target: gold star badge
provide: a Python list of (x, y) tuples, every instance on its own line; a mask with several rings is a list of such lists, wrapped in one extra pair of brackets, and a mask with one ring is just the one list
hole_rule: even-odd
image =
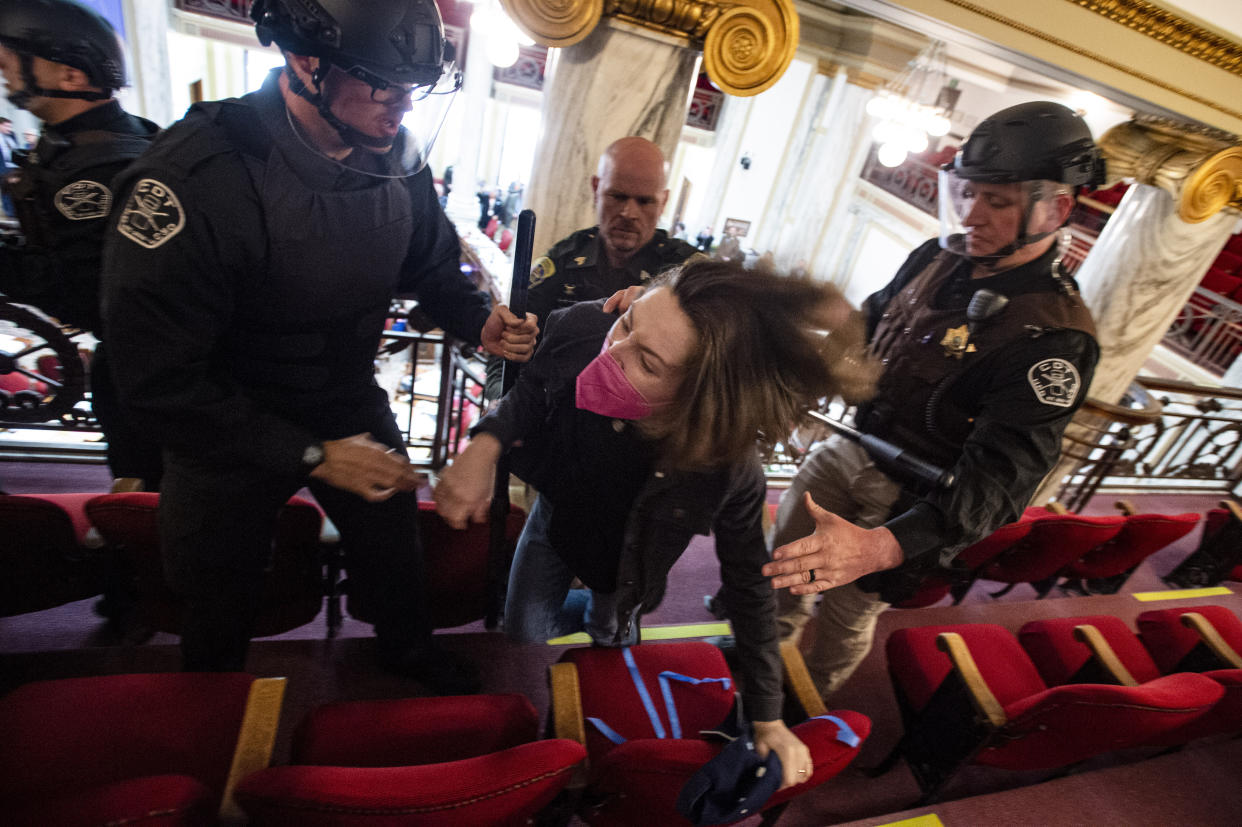
[(585, 256), (578, 256), (573, 259), (575, 263), (580, 266), (585, 262), (586, 258)]
[(961, 359), (965, 353), (972, 353), (977, 351), (976, 347), (968, 342), (969, 333), (967, 324), (954, 328), (947, 328), (944, 338), (940, 342), (946, 356)]

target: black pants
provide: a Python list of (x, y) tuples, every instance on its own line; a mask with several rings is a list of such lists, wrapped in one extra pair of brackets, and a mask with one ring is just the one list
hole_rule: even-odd
[[(187, 613), (181, 643), (185, 669), (193, 671), (242, 671), (259, 604), (279, 508), (307, 481), (303, 478), (275, 476), (253, 468), (221, 468), (202, 464), (169, 452), (160, 501), (160, 528), (169, 583), (187, 599)], [(397, 651), (429, 647), (432, 629), (425, 596), (426, 581), (415, 493), (400, 493), (381, 503), (370, 503), (353, 494), (311, 480), (311, 491), (340, 531), (352, 593), (367, 606), (381, 650)], [(404, 447), (390, 412), (370, 427), (372, 437), (404, 453)]]

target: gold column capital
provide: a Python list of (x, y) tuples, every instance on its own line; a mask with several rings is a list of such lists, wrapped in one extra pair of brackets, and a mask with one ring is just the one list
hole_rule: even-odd
[(684, 39), (687, 48), (702, 49), (704, 68), (711, 80), (725, 93), (740, 96), (756, 95), (772, 86), (790, 65), (798, 44), (799, 20), (792, 0), (588, 0), (500, 0), (506, 12), (525, 33), (540, 44), (551, 47), (566, 47), (583, 40), (594, 30), (603, 17), (610, 17), (650, 30)]
[(1157, 116), (1140, 115), (1110, 129), (1100, 138), (1099, 145), (1107, 161), (1107, 169), (1110, 182), (1128, 178), (1166, 190), (1178, 201), (1180, 218), (1189, 223), (1200, 223), (1226, 208), (1242, 209), (1242, 145), (1236, 135), (1202, 125), (1184, 123)]

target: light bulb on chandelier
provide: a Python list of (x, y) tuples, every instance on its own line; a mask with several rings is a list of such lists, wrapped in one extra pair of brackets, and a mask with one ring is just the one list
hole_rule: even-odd
[(947, 78), (947, 60), (945, 43), (933, 40), (909, 63), (904, 71), (891, 81), (866, 103), (866, 113), (878, 121), (872, 131), (872, 138), (878, 146), (877, 156), (886, 166), (897, 166), (904, 162), (907, 153), (923, 153), (930, 144), (929, 137), (940, 138), (949, 133), (952, 102), (956, 100), (956, 81)]

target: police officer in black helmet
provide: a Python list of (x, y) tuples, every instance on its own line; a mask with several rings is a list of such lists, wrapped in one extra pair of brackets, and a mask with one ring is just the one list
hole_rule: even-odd
[(537, 328), (532, 317), (520, 320), (476, 290), (460, 272), (458, 238), (437, 200), (425, 159), (458, 80), (433, 0), (258, 0), (251, 6), (260, 40), (280, 46), (287, 60), (255, 94), (193, 106), (126, 175), (106, 253), (103, 312), (116, 348), (119, 384), (135, 418), (160, 436), (165, 448), (166, 472), (159, 509), (167, 575), (189, 604), (182, 642), (185, 668), (193, 670), (242, 670), (278, 508), (306, 484), (340, 530), (349, 573), (351, 610), (374, 623), (380, 664), (442, 693), (474, 691), (479, 679), (473, 665), (433, 644), (417, 519), (416, 478), (384, 392), (374, 381), (372, 366), (391, 297), (412, 294), (448, 333), (520, 362), (530, 357)]
[[(101, 15), (71, 0), (6, 0), (0, 4), (0, 64), (10, 101), (44, 121), (42, 137), (4, 184), (13, 201), (22, 236), (0, 243), (0, 288), (11, 300), (36, 306), (64, 324), (87, 330), (102, 339), (98, 307), (101, 250), (117, 174), (146, 149), (158, 129), (154, 123), (126, 113), (112, 95), (126, 84), (124, 55), (115, 30)], [(142, 478), (150, 488), (158, 484), (160, 462), (158, 446), (130, 427), (119, 409), (106, 347), (101, 341), (91, 365), (93, 408), (107, 437), (109, 465), (115, 477)]]
[(1103, 161), (1083, 120), (1066, 107), (1046, 101), (1010, 107), (983, 120), (940, 176), (941, 236), (916, 248), (887, 286), (865, 300), (869, 348), (886, 366), (875, 398), (857, 412), (857, 428), (953, 472), (956, 482), (948, 490), (909, 479), (850, 440), (834, 436), (805, 460), (780, 504), (773, 536), (774, 561), (764, 569), (780, 592), (783, 631), (795, 640), (814, 613), (817, 632), (807, 665), (825, 697), (840, 687), (869, 650), (879, 612), (908, 597), (926, 574), (951, 565), (958, 551), (1018, 517), (1059, 454), (1061, 432), (1085, 398), (1099, 353), (1091, 318), (1072, 280), (1059, 265), (1077, 189), (1104, 183)]

